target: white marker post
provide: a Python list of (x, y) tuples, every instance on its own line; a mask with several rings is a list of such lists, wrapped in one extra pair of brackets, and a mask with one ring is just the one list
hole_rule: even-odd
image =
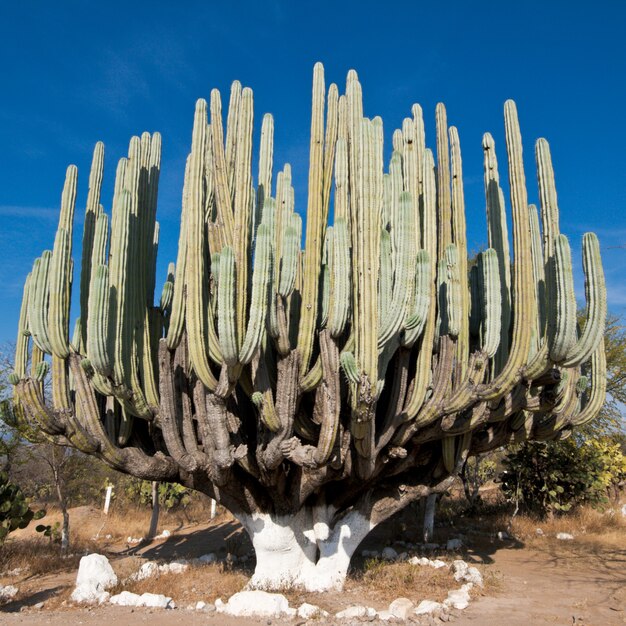
[(107, 488), (105, 497), (104, 510), (104, 515), (108, 515), (112, 495), (113, 485), (108, 485)]

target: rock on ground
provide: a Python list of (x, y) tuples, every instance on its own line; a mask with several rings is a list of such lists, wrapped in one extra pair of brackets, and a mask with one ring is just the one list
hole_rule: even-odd
[(353, 605), (337, 613), (335, 617), (340, 619), (355, 618), (375, 617), (377, 613), (373, 608), (360, 605)]
[(469, 590), (473, 587), (471, 583), (467, 583), (457, 590), (450, 591), (447, 598), (444, 602), (444, 606), (454, 608), (460, 610), (466, 609), (470, 602)]
[(91, 554), (81, 558), (78, 572), (76, 580), (76, 586), (71, 596), (72, 602), (89, 603), (102, 603), (110, 597), (106, 590), (117, 585), (118, 580), (108, 560), (104, 555), (96, 554)]
[(573, 540), (574, 536), (572, 534), (568, 533), (560, 532), (561, 533), (557, 533), (556, 538), (559, 540)]
[(119, 594), (115, 595), (110, 598), (110, 603), (121, 606), (142, 606), (156, 608), (174, 608), (174, 603), (172, 602), (172, 598), (159, 594), (145, 593), (140, 595), (126, 591), (123, 591)]
[(215, 605), (218, 612), (222, 612), (231, 615), (241, 617), (251, 617), (255, 616), (270, 617), (278, 617), (282, 615), (294, 616), (297, 610), (290, 608), (287, 598), (281, 594), (267, 592), (258, 590), (253, 591), (245, 591), (239, 592), (230, 597), (227, 603), (219, 602), (216, 599)]
[(388, 611), (395, 617), (405, 620), (409, 618), (413, 611), (415, 607), (412, 601), (407, 598), (402, 597), (394, 600), (389, 606)]
[(381, 555), (383, 559), (388, 560), (395, 560), (398, 558), (398, 554), (394, 548), (390, 547), (385, 547), (382, 552)]
[(307, 603), (303, 603), (297, 610), (297, 616), (304, 619), (321, 618), (329, 616), (328, 612), (315, 605)]
[(414, 615), (421, 615), (432, 614), (441, 611), (443, 607), (441, 603), (430, 600), (423, 600), (414, 610)]
[(12, 585), (7, 585), (5, 586), (0, 586), (0, 602), (7, 602), (11, 600), (16, 596), (18, 592), (18, 588)]
[(451, 551), (457, 550), (461, 548), (463, 544), (461, 539), (457, 538), (452, 538), (454, 539), (449, 539), (446, 544), (446, 550)]

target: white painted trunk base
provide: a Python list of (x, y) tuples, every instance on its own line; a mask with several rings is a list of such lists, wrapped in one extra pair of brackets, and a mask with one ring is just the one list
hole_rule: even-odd
[(359, 544), (374, 527), (369, 520), (357, 512), (349, 512), (332, 528), (319, 519), (323, 513), (325, 519), (331, 511), (304, 509), (294, 516), (272, 516), (268, 514), (238, 515), (240, 520), (250, 536), (255, 550), (257, 563), (254, 574), (249, 583), (248, 588), (269, 590), (297, 586), (303, 587), (309, 591), (342, 590), (351, 557)]

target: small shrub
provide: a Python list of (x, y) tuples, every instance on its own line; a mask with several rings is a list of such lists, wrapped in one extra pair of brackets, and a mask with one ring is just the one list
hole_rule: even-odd
[(44, 515), (44, 511), (35, 512), (31, 509), (28, 501), (19, 486), (9, 482), (7, 472), (0, 472), (0, 545), (2, 544), (9, 533), (17, 529), (25, 528), (34, 519), (38, 519)]

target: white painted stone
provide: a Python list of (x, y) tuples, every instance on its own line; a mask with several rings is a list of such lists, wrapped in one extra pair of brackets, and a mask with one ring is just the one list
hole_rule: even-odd
[(13, 599), (18, 593), (18, 588), (12, 585), (8, 585), (4, 586), (0, 586), (0, 602), (7, 602)]
[(114, 586), (118, 583), (117, 577), (106, 556), (98, 554), (91, 554), (81, 558), (76, 580), (76, 586), (89, 585), (105, 590)]
[(307, 603), (303, 603), (297, 610), (297, 616), (301, 618), (306, 619), (319, 618), (326, 617), (330, 614), (328, 612), (315, 605)]
[(195, 610), (204, 610), (207, 606), (206, 602), (202, 601), (198, 601), (195, 606)]
[(429, 566), (434, 568), (435, 569), (439, 569), (443, 567), (447, 567), (447, 565), (444, 561), (436, 559), (437, 560), (432, 560), (429, 562)]
[(622, 516), (626, 517), (626, 504), (624, 504), (621, 508), (621, 512)]
[(574, 536), (572, 534), (568, 533), (560, 532), (561, 533), (557, 533), (556, 538), (559, 540), (573, 540)]
[(109, 594), (102, 593), (108, 589), (118, 584), (118, 580), (108, 560), (104, 555), (95, 554), (91, 554), (81, 558), (76, 580), (76, 586), (71, 596), (71, 600), (74, 602), (102, 603), (108, 599)]
[(129, 581), (140, 581), (154, 576), (159, 573), (159, 564), (154, 561), (147, 561), (141, 565), (140, 569), (129, 577)]
[(140, 599), (141, 595), (126, 591), (122, 591), (122, 592), (111, 597), (109, 601), (112, 604), (122, 606), (139, 606)]
[(540, 528), (536, 528), (535, 533), (538, 536), (543, 536), (545, 535), (544, 531)]
[(421, 615), (432, 614), (440, 611), (444, 607), (441, 603), (430, 600), (423, 600), (414, 610), (414, 615)]
[(216, 600), (216, 609), (220, 612), (239, 617), (251, 617), (255, 616), (268, 617), (279, 617), (282, 615), (295, 615), (296, 611), (290, 607), (287, 599), (284, 595), (275, 593), (270, 593), (258, 590), (246, 591), (239, 592), (230, 597), (227, 603), (218, 605), (218, 601)]
[(395, 560), (398, 558), (398, 554), (394, 548), (390, 547), (385, 547), (382, 552), (381, 555), (383, 559), (388, 560)]
[(378, 612), (377, 617), (379, 620), (384, 621), (395, 621), (398, 619), (392, 613), (387, 610), (382, 611)]
[(462, 560), (458, 559), (453, 561), (451, 568), (455, 580), (459, 582), (463, 580), (468, 570), (468, 564)]
[(368, 607), (360, 605), (353, 605), (337, 613), (336, 613), (335, 617), (340, 619), (355, 618), (360, 618), (368, 616)]
[(396, 599), (390, 604), (388, 609), (390, 613), (394, 616), (404, 620), (409, 618), (415, 607), (414, 603), (408, 598), (401, 597)]
[(470, 602), (470, 597), (469, 592), (464, 586), (457, 590), (453, 590), (449, 592), (447, 598), (444, 602), (444, 606), (454, 608), (460, 610), (466, 609)]
[(221, 598), (219, 597), (215, 600), (214, 605), (215, 607), (218, 612), (225, 606), (225, 604)]
[(478, 569), (474, 566), (470, 566), (467, 571), (466, 575), (465, 575), (463, 580), (470, 583), (483, 587), (483, 579), (482, 575)]
[(457, 538), (452, 538), (447, 541), (446, 546), (446, 550), (451, 551), (457, 550), (461, 548), (463, 544), (461, 539)]
[(179, 561), (174, 561), (168, 564), (164, 564), (159, 566), (159, 571), (162, 573), (168, 573), (177, 574), (184, 573), (189, 567), (189, 563), (185, 560), (177, 560)]
[(175, 608), (175, 604), (172, 602), (172, 598), (161, 594), (143, 593), (140, 597), (140, 602), (139, 606), (151, 607), (158, 608)]
[(130, 544), (136, 544), (141, 542), (143, 540), (140, 538), (134, 538), (130, 536), (127, 539), (127, 543)]

